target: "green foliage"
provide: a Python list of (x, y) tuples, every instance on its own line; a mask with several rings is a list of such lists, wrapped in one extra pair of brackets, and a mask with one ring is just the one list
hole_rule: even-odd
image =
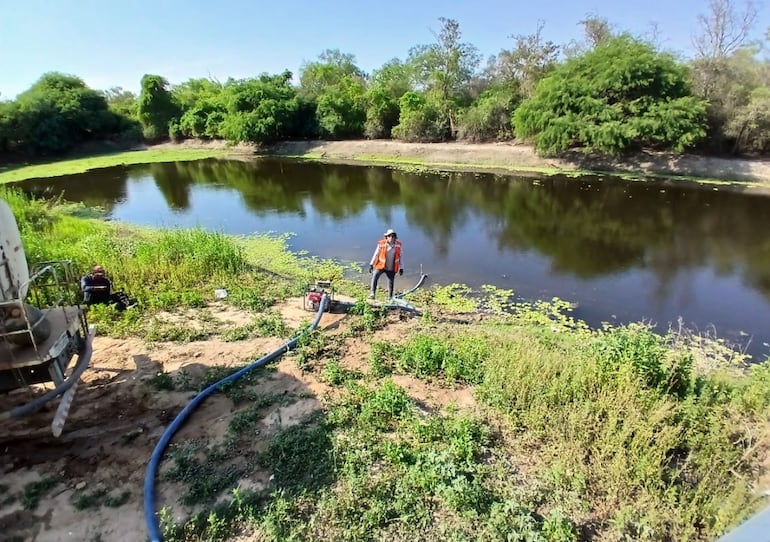
[(340, 84), (344, 79), (357, 80), (362, 80), (364, 75), (363, 71), (355, 65), (355, 55), (343, 53), (336, 49), (323, 51), (316, 61), (303, 64), (300, 70), (300, 93), (307, 100), (314, 102), (330, 87)]
[(247, 79), (233, 82), (227, 85), (224, 92), (227, 110), (219, 128), (221, 135), (231, 142), (251, 142), (264, 143), (288, 138), (298, 132), (300, 105), (294, 89), (291, 85), (291, 72), (286, 72), (273, 76), (265, 74), (255, 79)]
[(470, 296), (471, 290), (467, 285), (454, 283), (449, 285), (439, 286), (435, 286), (430, 292), (431, 302), (441, 308), (453, 312), (474, 312), (477, 308), (477, 301)]
[(59, 478), (53, 475), (49, 475), (26, 485), (23, 491), (21, 502), (24, 510), (35, 510), (39, 504), (40, 500), (59, 484)]
[(462, 113), (458, 125), (458, 138), (473, 141), (504, 140), (513, 139), (511, 123), (511, 117), (521, 99), (515, 86), (510, 85), (491, 88), (486, 91), (467, 109)]
[(738, 386), (738, 390), (735, 394), (735, 400), (739, 407), (743, 411), (760, 414), (765, 411), (770, 407), (770, 361), (766, 361), (760, 364), (752, 365), (749, 370), (748, 376), (748, 380)]
[[(747, 133), (740, 130), (748, 128), (745, 123), (752, 115), (751, 110), (757, 112), (757, 105), (761, 109), (761, 92), (767, 88), (768, 63), (759, 57), (760, 46), (753, 45), (747, 46), (739, 41), (718, 40), (716, 33), (709, 36), (719, 41), (698, 52), (699, 56), (691, 62), (693, 74), (693, 87), (696, 94), (708, 101), (708, 137), (701, 147), (705, 150), (718, 153), (729, 152), (735, 153), (755, 151), (756, 147)], [(730, 23), (719, 20), (736, 14), (712, 13), (717, 26)], [(723, 49), (725, 46), (733, 51)], [(762, 141), (761, 134), (757, 134)]]
[(724, 125), (725, 135), (731, 138), (734, 142), (733, 148), (734, 152), (742, 152), (763, 153), (770, 149), (770, 88), (760, 87), (752, 91), (746, 104), (736, 108), (731, 119)]
[(492, 69), (493, 82), (509, 87), (516, 87), (524, 98), (531, 97), (537, 84), (556, 67), (560, 46), (552, 42), (543, 40), (542, 33), (545, 23), (540, 20), (535, 33), (527, 35), (519, 35), (511, 36), (515, 42), (513, 49), (502, 49), (493, 62)]
[(371, 139), (391, 137), (392, 128), (399, 123), (400, 108), (399, 101), (404, 94), (412, 89), (413, 67), (403, 63), (397, 59), (393, 59), (373, 72), (366, 96), (367, 107), (366, 112), (366, 120), (364, 130), (366, 137)]
[(373, 392), (364, 394), (360, 409), (359, 422), (364, 426), (380, 430), (384, 430), (391, 426), (399, 419), (410, 414), (412, 406), (412, 402), (404, 389), (396, 384), (391, 380), (386, 380)]
[(145, 74), (141, 80), (141, 89), (138, 104), (138, 116), (143, 128), (143, 133), (146, 139), (153, 141), (165, 138), (169, 132), (169, 123), (180, 116), (180, 110), (168, 88), (168, 81), (159, 75)]
[(350, 322), (350, 329), (354, 332), (365, 332), (370, 333), (382, 327), (385, 322), (387, 317), (388, 309), (381, 307), (373, 306), (362, 299), (358, 299), (354, 305), (348, 309), (349, 313), (357, 316)]
[(223, 490), (233, 486), (241, 477), (245, 468), (237, 465), (230, 461), (229, 451), (220, 446), (207, 447), (202, 441), (188, 441), (180, 445), (173, 445), (168, 455), (173, 464), (164, 476), (165, 479), (183, 483), (187, 486), (185, 492), (180, 499), (180, 503), (186, 506), (213, 502)]
[(334, 475), (334, 464), (329, 437), (323, 426), (303, 424), (285, 429), (271, 441), (268, 447), (258, 458), (259, 464), (269, 469), (274, 476), (273, 484), (281, 490), (290, 494), (297, 492), (314, 491), (330, 483)]
[(646, 147), (682, 152), (696, 144), (705, 134), (705, 102), (690, 95), (688, 70), (668, 54), (659, 53), (650, 45), (625, 35), (606, 39), (590, 52), (568, 60), (540, 83), (531, 99), (526, 100), (516, 111), (513, 120), (517, 137), (534, 139), (536, 149), (542, 154), (556, 154), (575, 146), (609, 155)]
[[(616, 510), (615, 536), (658, 540), (670, 536), (680, 539), (695, 537), (696, 525), (710, 532), (721, 532), (725, 515), (740, 510), (751, 497), (746, 487), (727, 472), (741, 464), (743, 447), (733, 445), (758, 429), (734, 426), (735, 404), (755, 405), (747, 408), (767, 409), (767, 383), (763, 369), (757, 371), (756, 386), (733, 386), (693, 375), (690, 354), (678, 351), (667, 338), (656, 337), (643, 325), (569, 334), (537, 326), (538, 332), (510, 337), (512, 329), (501, 329), (489, 339), (497, 345), (488, 352), (479, 398), (504, 413), (512, 426), (545, 444), (562, 461), (568, 479), (582, 480), (582, 495), (602, 495), (609, 509)], [(568, 523), (554, 520), (549, 527), (567, 536), (572, 530)], [(747, 463), (737, 468), (751, 468)]]
[(333, 358), (328, 360), (322, 371), (322, 380), (328, 384), (334, 386), (339, 386), (348, 381), (357, 379), (361, 376), (360, 372), (345, 368), (336, 358)]
[(297, 343), (296, 354), (296, 359), (298, 367), (303, 370), (308, 370), (317, 362), (319, 362), (327, 345), (328, 337), (320, 333), (318, 329), (313, 330), (306, 330), (301, 334)]
[(163, 371), (155, 374), (150, 381), (153, 388), (160, 391), (173, 391), (175, 387), (174, 381), (172, 375), (167, 372)]
[(180, 104), (183, 112), (179, 120), (179, 126), (180, 134), (185, 137), (204, 138), (222, 138), (221, 125), (224, 120), (227, 109), (227, 90), (231, 90), (234, 85), (223, 85), (219, 82), (208, 79), (190, 79), (184, 83), (174, 86), (171, 91), (175, 101)]
[(118, 142), (129, 143), (137, 142), (141, 141), (142, 135), (141, 124), (139, 121), (137, 96), (134, 93), (124, 90), (120, 87), (116, 87), (102, 93), (107, 101), (109, 111), (115, 115), (116, 123), (115, 130)]
[(384, 89), (377, 87), (370, 87), (366, 96), (367, 105), (366, 110), (366, 120), (364, 126), (364, 134), (367, 138), (374, 139), (390, 137), (393, 127), (397, 125), (399, 121), (400, 110), (397, 99), (392, 96)]
[(448, 129), (448, 122), (438, 107), (429, 101), (424, 93), (409, 91), (400, 98), (399, 103), (400, 114), (399, 119), (399, 124), (392, 129), (393, 137), (406, 141), (433, 142), (445, 140)]
[(29, 156), (59, 154), (70, 150), (80, 143), (92, 140), (98, 140), (120, 131), (120, 117), (110, 111), (104, 96), (97, 91), (91, 89), (78, 77), (53, 72), (45, 74), (29, 89), (18, 96), (14, 102), (0, 103), (0, 149), (16, 153), (25, 153)]
[(407, 340), (403, 346), (386, 348), (381, 347), (373, 348), (372, 359), (378, 358), (377, 365), (387, 367), (392, 362), (398, 370), (423, 378), (441, 376), (451, 382), (479, 383), (483, 375), (483, 365), (487, 352), (486, 344), (471, 337), (463, 335), (449, 339), (440, 339), (432, 335), (419, 334)]
[(103, 488), (98, 488), (89, 492), (82, 492), (74, 494), (71, 499), (74, 507), (78, 510), (84, 510), (88, 509), (99, 508), (104, 498), (107, 494), (107, 490)]
[(395, 363), (402, 348), (388, 342), (374, 341), (371, 346), (370, 360), (371, 373), (374, 377), (379, 378), (383, 377), (392, 373), (395, 367)]
[[(435, 33), (436, 41), (431, 44), (414, 47), (410, 50), (408, 61), (415, 71), (418, 80), (426, 88), (427, 94), (431, 96), (439, 115), (437, 120), (448, 128), (448, 136), (453, 137), (456, 132), (456, 114), (458, 109), (470, 103), (469, 86), (480, 61), (480, 56), (476, 47), (469, 43), (461, 41), (461, 33), (457, 20), (440, 17), (439, 20), (442, 24), (441, 32)], [(429, 133), (425, 133), (423, 140), (432, 140)], [(414, 140), (402, 135), (398, 139)], [(401, 124), (405, 124), (402, 115)]]
[(223, 340), (228, 341), (235, 341), (244, 340), (253, 337), (267, 337), (274, 336), (281, 337), (286, 336), (287, 332), (286, 326), (279, 312), (269, 311), (266, 314), (260, 315), (246, 325), (233, 327), (226, 330), (222, 335)]
[(103, 94), (110, 110), (129, 121), (138, 121), (138, 104), (137, 97), (134, 93), (127, 91), (120, 87), (115, 87), (103, 92)]
[(338, 83), (326, 86), (317, 99), (316, 119), (322, 131), (322, 135), (333, 139), (362, 137), (364, 130), (364, 123), (366, 119), (365, 95), (366, 89), (362, 79), (350, 76), (344, 76)]
[(692, 389), (692, 356), (684, 353), (673, 355), (665, 338), (652, 332), (648, 327), (636, 324), (617, 328), (608, 328), (601, 340), (597, 344), (597, 364), (604, 377), (613, 377), (629, 369), (645, 386), (682, 397), (686, 396)]

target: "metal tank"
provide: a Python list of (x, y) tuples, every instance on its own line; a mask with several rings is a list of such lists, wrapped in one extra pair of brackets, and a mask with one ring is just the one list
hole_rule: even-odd
[[(52, 431), (57, 437), (61, 432), (80, 376), (90, 362), (93, 329), (89, 329), (84, 311), (79, 302), (78, 282), (72, 271), (72, 261), (41, 262), (29, 268), (15, 216), (6, 201), (0, 199), (0, 392), (5, 394), (23, 388), (29, 389), (21, 401), (3, 400), (4, 411), (0, 412), (0, 424), (5, 420), (32, 414), (50, 402), (61, 397), (52, 425)], [(71, 361), (77, 356), (77, 364), (70, 370)]]

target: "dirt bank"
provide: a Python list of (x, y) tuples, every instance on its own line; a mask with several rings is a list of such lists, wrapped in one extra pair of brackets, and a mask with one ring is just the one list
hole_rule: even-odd
[[(57, 400), (44, 411), (18, 420), (0, 422), (0, 539), (37, 542), (82, 541), (144, 541), (146, 530), (143, 512), (143, 481), (150, 456), (166, 426), (194, 396), (194, 392), (172, 391), (157, 386), (159, 374), (195, 382), (214, 367), (239, 366), (277, 348), (287, 340), (279, 337), (259, 338), (230, 342), (219, 336), (189, 343), (157, 342), (150, 345), (137, 338), (121, 339), (96, 336), (91, 367), (84, 373), (62, 435), (57, 439), (51, 435), (50, 425)], [(272, 435), (322, 409), (320, 398), (332, 391), (316, 370), (301, 370), (295, 358), (287, 354), (256, 385), (257, 392), (283, 397), (282, 401), (266, 409), (258, 425), (261, 442), (266, 442)], [(237, 404), (219, 393), (200, 404), (173, 442), (200, 440), (225, 434), (232, 418), (249, 404)], [(447, 390), (411, 377), (397, 376), (394, 380), (425, 406), (438, 407), (450, 403), (466, 408), (475, 404), (468, 388)], [(168, 315), (190, 322), (202, 318), (219, 323), (223, 331), (250, 321), (254, 315), (217, 301), (202, 309), (189, 310), (183, 314)], [(166, 478), (171, 462), (167, 455), (160, 468), (157, 499), (159, 507), (168, 507), (178, 521), (205, 507), (185, 507), (178, 503), (185, 486)], [(349, 337), (340, 356), (341, 365), (352, 370), (364, 370), (371, 346), (365, 338)], [(314, 315), (303, 309), (302, 298), (292, 298), (274, 307), (288, 327), (300, 328)], [(402, 336), (420, 321), (393, 314), (384, 328), (375, 333), (376, 340), (387, 341)], [(331, 335), (347, 332), (349, 315), (342, 313), (325, 313), (318, 327)], [(0, 412), (44, 392), (43, 385), (0, 396)], [(238, 483), (243, 488), (262, 488), (269, 484), (270, 472), (258, 470)]]
[[(284, 142), (265, 148), (243, 144), (232, 147), (233, 154), (239, 156), (262, 154), (311, 158), (328, 162), (408, 165), (472, 171), (488, 171), (534, 173), (548, 173), (590, 171), (642, 175), (684, 176), (692, 178), (755, 183), (770, 185), (770, 160), (720, 158), (686, 154), (682, 155), (662, 153), (642, 153), (617, 159), (590, 157), (578, 152), (568, 153), (558, 158), (545, 158), (538, 156), (530, 145), (511, 142), (475, 144), (467, 143), (409, 143), (387, 140), (349, 140), (345, 141), (306, 141)], [(168, 143), (160, 147), (215, 148), (227, 147), (223, 141), (209, 141), (189, 140), (178, 144)]]

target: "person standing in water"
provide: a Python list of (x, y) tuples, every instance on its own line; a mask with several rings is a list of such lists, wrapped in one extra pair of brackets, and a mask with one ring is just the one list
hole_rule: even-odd
[(376, 294), (377, 286), (379, 280), (382, 274), (385, 274), (388, 279), (388, 299), (392, 298), (394, 293), (395, 274), (403, 275), (402, 256), (402, 245), (396, 233), (393, 229), (388, 229), (385, 233), (383, 237), (378, 243), (370, 262), (369, 269), (369, 273), (373, 273), (369, 298), (374, 299)]

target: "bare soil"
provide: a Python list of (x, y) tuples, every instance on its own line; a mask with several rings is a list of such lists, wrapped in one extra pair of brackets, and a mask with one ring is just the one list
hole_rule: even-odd
[(695, 178), (770, 185), (770, 160), (747, 158), (727, 158), (688, 154), (677, 154), (654, 152), (643, 152), (615, 158), (605, 158), (577, 152), (568, 152), (557, 158), (546, 158), (538, 156), (531, 145), (515, 142), (487, 143), (410, 143), (388, 140), (302, 141), (284, 142), (267, 147), (245, 144), (228, 147), (224, 141), (187, 140), (181, 143), (166, 143), (155, 147), (165, 148), (229, 148), (235, 158), (263, 154), (294, 156), (309, 155), (322, 161), (346, 163), (375, 163), (414, 164), (454, 170), (504, 172), (543, 173), (586, 171), (611, 172), (645, 175), (683, 176)]
[[(194, 396), (194, 392), (160, 391), (151, 384), (158, 373), (166, 372), (177, 378), (183, 373), (195, 380), (210, 366), (242, 366), (278, 348), (287, 340), (275, 337), (226, 342), (218, 338), (200, 342), (147, 344), (138, 338), (122, 339), (96, 336), (91, 366), (83, 375), (61, 438), (52, 437), (50, 426), (57, 400), (45, 410), (19, 420), (0, 423), (0, 472), (0, 536), (1, 540), (58, 541), (139, 541), (147, 539), (143, 507), (143, 485), (147, 464), (162, 432)], [(302, 420), (322, 408), (323, 397), (335, 391), (320, 380), (318, 371), (303, 372), (292, 355), (283, 355), (277, 363), (277, 369), (257, 385), (266, 393), (285, 394), (296, 399), (269, 408), (261, 421), (260, 440), (264, 442), (271, 435)], [(205, 400), (182, 427), (171, 442), (222, 436), (238, 409), (229, 398), (216, 393)], [(450, 403), (471, 408), (475, 405), (471, 390), (460, 388), (452, 390), (436, 388), (417, 379), (401, 376), (396, 379), (422, 408), (433, 409)], [(196, 510), (177, 504), (183, 487), (162, 479), (170, 464), (167, 458), (161, 465), (157, 488), (158, 507), (169, 507), (180, 521)], [(366, 373), (371, 339), (347, 338), (340, 362), (345, 367)], [(247, 322), (254, 316), (217, 301), (204, 310), (219, 321), (221, 330)], [(303, 309), (301, 298), (289, 299), (276, 308), (287, 326), (297, 327), (312, 320), (314, 314)], [(420, 321), (393, 313), (384, 329), (376, 332), (375, 340), (397, 339)], [(32, 482), (54, 477), (56, 482), (33, 509), (26, 509), (20, 497)], [(324, 313), (318, 327), (326, 333), (342, 333), (347, 325), (346, 314)], [(0, 412), (43, 392), (43, 386), (0, 397)], [(244, 488), (260, 488), (269, 483), (269, 472), (257, 472), (238, 484)], [(76, 509), (77, 498), (100, 491), (107, 494), (85, 510)], [(114, 508), (104, 504), (107, 498), (116, 498), (127, 492), (127, 502)]]

